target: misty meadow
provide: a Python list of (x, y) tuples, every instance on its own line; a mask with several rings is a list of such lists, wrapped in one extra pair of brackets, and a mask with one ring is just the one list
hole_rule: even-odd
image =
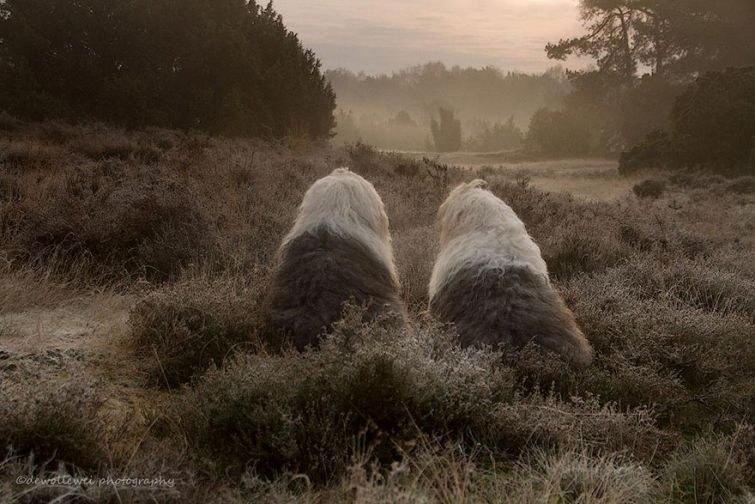
[[(703, 1), (591, 0), (506, 1), (477, 7), (458, 2), (405, 6), (386, 1), (393, 14), (379, 13), (371, 1), (261, 4), (244, 0), (0, 0), (0, 503), (67, 502), (282, 502), (749, 503), (755, 499), (755, 36), (755, 7), (750, 0)], [(491, 13), (501, 12), (501, 33), (532, 35), (492, 55)], [(394, 71), (365, 73), (380, 64)], [(361, 7), (374, 21), (353, 14)]]

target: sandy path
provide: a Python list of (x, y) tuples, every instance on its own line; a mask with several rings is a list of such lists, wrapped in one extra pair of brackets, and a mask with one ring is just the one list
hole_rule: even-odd
[(6, 353), (17, 355), (45, 353), (49, 351), (85, 355), (89, 357), (98, 356), (107, 359), (110, 355), (114, 360), (123, 361), (118, 355), (126, 341), (128, 314), (129, 309), (134, 300), (127, 296), (120, 296), (113, 294), (96, 294), (86, 297), (79, 297), (51, 308), (33, 308), (19, 312), (0, 314), (0, 325), (3, 329), (2, 348)]
[(165, 392), (150, 388), (144, 388), (140, 363), (129, 344), (128, 313), (136, 298), (107, 293), (80, 297), (55, 307), (30, 309), (22, 312), (0, 314), (0, 377), (22, 382), (33, 390), (36, 382), (48, 388), (53, 383), (62, 385), (70, 380), (81, 380), (82, 374), (93, 381), (99, 396), (104, 400), (100, 413), (106, 425), (111, 426), (113, 443), (128, 449), (135, 439), (141, 439), (150, 428), (151, 420), (165, 398)]

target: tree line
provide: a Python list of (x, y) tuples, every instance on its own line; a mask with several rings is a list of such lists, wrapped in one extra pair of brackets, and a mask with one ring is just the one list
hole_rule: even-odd
[[(432, 62), (385, 75), (372, 76), (343, 69), (329, 70), (325, 74), (338, 95), (337, 140), (343, 143), (360, 139), (379, 147), (409, 150), (430, 149), (453, 150), (456, 143), (466, 150), (500, 150), (516, 147), (521, 143), (520, 126), (525, 126), (534, 112), (543, 106), (556, 106), (571, 89), (565, 71), (557, 66), (541, 74), (527, 74), (515, 72), (504, 72), (491, 66), (479, 68), (448, 67), (439, 62)], [(439, 148), (431, 131), (432, 120), (443, 124), (442, 114), (454, 111), (455, 120), (460, 120), (465, 139), (456, 140), (456, 132), (442, 140), (443, 146)], [(438, 128), (435, 135), (448, 135)], [(454, 124), (450, 118), (446, 118), (446, 124)]]
[(150, 125), (198, 129), (216, 133), (277, 138), (293, 134), (327, 138), (334, 126), (335, 94), (320, 70), (320, 63), (313, 52), (304, 48), (295, 33), (288, 30), (270, 2), (265, 7), (251, 0), (0, 0), (0, 108), (15, 116), (30, 119), (98, 120), (131, 127)]

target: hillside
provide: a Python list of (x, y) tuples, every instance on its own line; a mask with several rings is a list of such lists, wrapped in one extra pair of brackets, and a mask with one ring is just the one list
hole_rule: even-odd
[[(510, 502), (751, 502), (755, 489), (755, 379), (755, 184), (751, 177), (730, 180), (695, 174), (660, 175), (664, 185), (658, 198), (638, 198), (629, 191), (588, 199), (537, 188), (559, 189), (559, 164), (534, 172), (478, 166), (466, 169), (379, 153), (362, 145), (340, 148), (303, 141), (236, 140), (158, 129), (129, 132), (105, 127), (19, 122), (3, 116), (0, 130), (0, 448), (0, 502), (88, 501), (103, 502), (497, 502), (504, 494)], [(426, 316), (427, 282), (438, 246), (434, 219), (439, 205), (455, 183), (482, 175), (495, 193), (512, 206), (542, 249), (554, 282), (597, 352), (592, 368), (571, 370), (555, 356), (530, 345), (520, 352), (458, 349), (452, 331)], [(303, 193), (318, 178), (345, 164), (372, 182), (386, 204), (410, 327), (402, 331), (360, 325), (354, 306), (319, 352), (293, 353), (270, 328), (267, 287), (277, 247), (292, 222)], [(604, 169), (581, 173), (573, 160), (567, 164), (573, 179), (611, 184), (617, 176)], [(30, 485), (25, 478), (83, 475), (94, 481)]]

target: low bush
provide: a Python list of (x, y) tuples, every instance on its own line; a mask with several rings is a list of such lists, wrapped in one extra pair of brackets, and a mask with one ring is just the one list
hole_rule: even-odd
[(655, 131), (648, 134), (643, 141), (626, 152), (622, 152), (620, 156), (618, 170), (620, 175), (629, 175), (643, 169), (657, 169), (666, 167), (669, 163), (670, 149), (670, 139), (668, 134), (663, 131)]
[(107, 279), (140, 276), (160, 280), (171, 278), (205, 247), (206, 224), (195, 203), (176, 182), (161, 180), (148, 183), (132, 181), (125, 184), (112, 183), (105, 174), (99, 188), (89, 180), (70, 178), (60, 180), (61, 187), (53, 193), (42, 195), (38, 198), (24, 197), (4, 207), (4, 225), (8, 230), (12, 259), (24, 262), (49, 262), (55, 259), (74, 267), (87, 263), (92, 276)]
[(60, 386), (42, 385), (33, 387), (13, 380), (0, 381), (0, 394), (4, 398), (0, 403), (0, 448), (3, 456), (31, 457), (35, 464), (42, 467), (54, 467), (60, 463), (72, 468), (92, 470), (107, 460), (103, 444), (104, 427), (97, 416), (102, 399), (95, 391), (95, 384), (84, 381), (71, 381)]
[(736, 498), (742, 498), (742, 503), (753, 497), (748, 488), (753, 482), (753, 473), (747, 451), (753, 448), (752, 444), (739, 445), (736, 434), (734, 437), (712, 437), (705, 439), (698, 439), (686, 445), (673, 455), (665, 465), (661, 474), (664, 500), (668, 502), (696, 503), (700, 502), (713, 503), (735, 502)]
[(377, 325), (361, 325), (359, 309), (350, 309), (345, 318), (323, 342), (320, 351), (276, 356), (264, 355), (239, 355), (220, 369), (213, 370), (179, 402), (176, 413), (187, 442), (219, 471), (241, 472), (248, 465), (267, 475), (288, 471), (305, 473), (313, 480), (324, 482), (343, 475), (358, 445), (366, 447), (375, 459), (389, 465), (421, 434), (472, 433), (486, 428), (496, 404), (512, 395), (510, 376), (500, 366), (500, 356), (486, 351), (462, 350), (455, 345), (453, 336), (432, 325), (420, 325), (404, 333)]
[(534, 452), (517, 470), (517, 474), (505, 485), (509, 502), (521, 503), (530, 502), (590, 502), (611, 504), (626, 503), (645, 503), (652, 502), (656, 488), (653, 475), (647, 467), (611, 455), (593, 456), (574, 449), (553, 454), (542, 452)]
[[(752, 384), (755, 347), (748, 336), (754, 330), (751, 318), (733, 311), (713, 311), (690, 305), (680, 298), (648, 286), (648, 274), (656, 274), (669, 266), (635, 261), (594, 278), (584, 277), (570, 280), (566, 298), (576, 299), (574, 309), (578, 319), (596, 351), (596, 364), (581, 386), (599, 395), (605, 400), (614, 400), (625, 406), (654, 405), (663, 425), (670, 423), (678, 427), (700, 429), (713, 420), (730, 423), (743, 421), (755, 405), (749, 396), (755, 391)], [(675, 275), (670, 267), (669, 278)]]
[(595, 273), (620, 264), (634, 251), (620, 239), (620, 232), (617, 228), (615, 210), (604, 204), (591, 204), (577, 203), (570, 195), (547, 193), (521, 185), (494, 181), (491, 185), (492, 190), (513, 208), (516, 213), (526, 224), (528, 230), (540, 247), (552, 278), (563, 280), (581, 273)]
[(750, 176), (736, 178), (727, 184), (726, 191), (728, 192), (738, 194), (751, 194), (755, 193), (755, 177)]
[(129, 320), (133, 344), (137, 352), (147, 364), (145, 371), (149, 382), (154, 385), (171, 388), (187, 383), (213, 365), (220, 366), (226, 357), (243, 347), (276, 344), (269, 330), (266, 296), (267, 292), (265, 275), (261, 274), (256, 278), (243, 281), (235, 280), (187, 280), (159, 290), (144, 298), (132, 309)]
[(634, 186), (633, 189), (634, 194), (639, 198), (647, 198), (658, 199), (665, 191), (666, 187), (664, 182), (660, 180), (646, 180), (639, 184)]
[(411, 311), (419, 312), (425, 309), (428, 304), (428, 286), (435, 256), (434, 252), (438, 247), (437, 231), (429, 226), (421, 226), (394, 234), (393, 240), (396, 256), (402, 258), (398, 265), (402, 294), (402, 298)]
[[(240, 354), (219, 369), (213, 369), (177, 402), (176, 411), (181, 438), (186, 438), (201, 464), (206, 464), (217, 474), (225, 470), (237, 475), (249, 467), (266, 477), (288, 472), (305, 474), (315, 482), (328, 482), (343, 476), (358, 448), (368, 451), (370, 460), (384, 467), (410, 457), (419, 439), (452, 439), (469, 451), (481, 446), (499, 460), (514, 460), (533, 446), (608, 450), (648, 461), (671, 450), (677, 437), (657, 428), (653, 409), (621, 407), (589, 395), (584, 385), (590, 373), (569, 380), (588, 398), (568, 397), (557, 392), (542, 394), (537, 386), (529, 393), (520, 385), (530, 369), (518, 363), (527, 358), (521, 353), (505, 358), (488, 350), (460, 350), (455, 344), (455, 334), (427, 321), (404, 332), (359, 323), (359, 310), (352, 309), (317, 353), (271, 355), (266, 353)], [(559, 391), (562, 377), (553, 376), (552, 386)]]
[(480, 439), (485, 446), (496, 449), (514, 459), (523, 454), (533, 446), (549, 449), (571, 449), (580, 448), (596, 453), (606, 450), (612, 453), (623, 453), (637, 460), (651, 461), (656, 455), (668, 453), (675, 445), (678, 437), (657, 428), (655, 413), (648, 407), (620, 407), (615, 403), (601, 404), (601, 399), (595, 396), (565, 398), (554, 393), (543, 395), (538, 391), (532, 394), (517, 396), (515, 401), (497, 406), (487, 427), (482, 433)]

